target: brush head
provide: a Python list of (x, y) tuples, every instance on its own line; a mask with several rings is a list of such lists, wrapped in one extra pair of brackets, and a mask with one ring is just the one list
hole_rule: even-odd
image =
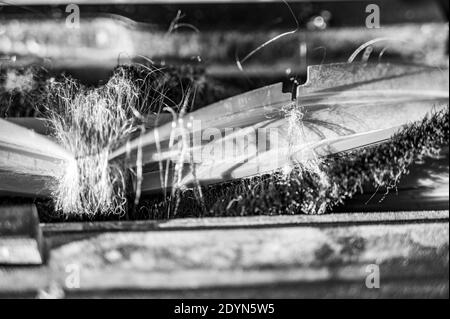
[[(89, 89), (69, 78), (46, 82), (46, 86), (34, 103), (50, 121), (51, 129), (57, 141), (74, 155), (75, 160), (69, 161), (52, 188), (55, 210), (66, 216), (96, 218), (111, 215), (122, 216), (130, 212), (129, 198), (134, 196), (131, 181), (134, 172), (129, 169), (126, 160), (108, 161), (110, 153), (140, 131), (147, 114), (161, 112), (166, 106), (180, 112), (185, 97), (186, 87), (194, 88), (194, 103), (189, 103), (191, 109), (218, 100), (231, 93), (220, 89), (214, 81), (207, 81), (203, 72), (194, 68), (177, 69), (168, 67), (162, 68), (154, 66), (131, 65), (118, 67), (109, 81), (102, 87)], [(157, 218), (206, 215), (217, 216), (260, 214), (294, 214), (299, 213), (318, 214), (327, 212), (362, 190), (369, 183), (387, 192), (395, 187), (413, 162), (429, 156), (437, 156), (442, 146), (448, 144), (448, 107), (443, 111), (435, 112), (421, 121), (406, 126), (388, 142), (379, 145), (340, 154), (336, 156), (307, 162), (269, 174), (220, 184), (184, 190), (176, 189), (168, 198), (158, 197), (148, 199), (137, 206), (137, 216)], [(34, 87), (31, 82), (12, 77), (5, 87), (15, 90), (19, 87), (24, 91)], [(295, 124), (301, 123), (302, 113), (291, 115)], [(293, 135), (299, 125), (291, 125)], [(207, 98), (199, 99), (203, 95)]]

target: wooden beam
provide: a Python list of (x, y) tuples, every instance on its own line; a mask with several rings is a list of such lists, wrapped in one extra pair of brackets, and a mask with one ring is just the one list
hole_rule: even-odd
[[(448, 213), (431, 213), (429, 220), (423, 212), (415, 216), (412, 212), (404, 214), (404, 223), (382, 223), (383, 218), (395, 220), (395, 216), (380, 215), (380, 223), (368, 224), (337, 223), (333, 225), (315, 225), (264, 227), (209, 229), (168, 229), (156, 231), (133, 231), (88, 233), (82, 238), (80, 234), (58, 233), (48, 234), (47, 238), (52, 246), (48, 266), (38, 269), (11, 269), (6, 272), (0, 271), (0, 294), (37, 293), (55, 284), (65, 296), (121, 296), (143, 295), (164, 296), (200, 295), (206, 291), (213, 291), (216, 296), (225, 296), (227, 291), (240, 291), (241, 295), (252, 295), (259, 287), (263, 287), (264, 295), (281, 297), (292, 294), (290, 287), (296, 287), (299, 295), (309, 296), (315, 290), (318, 297), (331, 296), (324, 287), (331, 287), (335, 297), (343, 296), (347, 297), (370, 296), (385, 297), (393, 295), (423, 297), (427, 296), (444, 297), (448, 295), (448, 248), (449, 236)], [(378, 265), (381, 278), (380, 290), (370, 290), (365, 285), (369, 265)], [(68, 265), (79, 277), (79, 287), (67, 287), (66, 282)], [(68, 241), (60, 240), (61, 235), (71, 237)], [(356, 214), (343, 219), (357, 219)], [(374, 213), (367, 220), (376, 221)]]
[(373, 212), (363, 213), (359, 212), (318, 215), (291, 215), (269, 216), (227, 217), (189, 218), (183, 218), (168, 220), (113, 221), (99, 222), (80, 222), (46, 223), (41, 224), (42, 231), (47, 236), (55, 236), (64, 235), (68, 236), (78, 234), (88, 234), (105, 232), (148, 231), (200, 230), (223, 229), (258, 228), (297, 227), (345, 227), (361, 225), (386, 224), (428, 223), (441, 222), (447, 222), (449, 219), (449, 210), (443, 210), (441, 211), (410, 211), (388, 212)]

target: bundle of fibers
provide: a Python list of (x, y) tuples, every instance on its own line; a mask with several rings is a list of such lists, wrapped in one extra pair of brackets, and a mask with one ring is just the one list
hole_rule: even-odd
[(47, 88), (51, 80), (46, 70), (41, 67), (36, 67), (32, 67), (20, 68), (19, 69), (11, 68), (0, 69), (0, 117), (29, 117), (36, 116), (40, 113), (35, 106), (42, 103), (45, 97)]
[(68, 78), (62, 82), (54, 82), (49, 88), (44, 113), (49, 120), (50, 126), (56, 140), (75, 156), (75, 160), (67, 164), (62, 175), (57, 178), (53, 188), (53, 197), (56, 210), (67, 216), (72, 214), (79, 215), (103, 215), (107, 214), (124, 215), (127, 210), (127, 186), (129, 175), (123, 163), (117, 162), (110, 162), (108, 157), (111, 151), (122, 144), (138, 127), (139, 123), (134, 114), (138, 96), (137, 89), (130, 80), (122, 76), (115, 75), (101, 88), (85, 89), (73, 80)]
[[(437, 157), (449, 141), (449, 107), (429, 115), (422, 120), (405, 126), (388, 141), (378, 145), (350, 151), (334, 156), (296, 166), (289, 172), (282, 170), (269, 174), (206, 187), (202, 189), (202, 202), (198, 201), (194, 190), (179, 192), (177, 197), (149, 199), (143, 202), (138, 211), (139, 218), (157, 218), (199, 216), (226, 216), (296, 214), (322, 214), (330, 211), (363, 190), (365, 185), (372, 185), (386, 194), (397, 187), (403, 175), (408, 174), (409, 167), (416, 161), (421, 161), (427, 157)], [(176, 212), (173, 207), (178, 207)]]

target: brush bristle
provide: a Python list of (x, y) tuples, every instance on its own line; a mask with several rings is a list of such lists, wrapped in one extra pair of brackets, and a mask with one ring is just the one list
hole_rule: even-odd
[(115, 162), (110, 163), (108, 158), (111, 151), (125, 141), (136, 129), (136, 120), (133, 114), (132, 106), (136, 105), (137, 97), (137, 88), (127, 78), (118, 75), (111, 78), (105, 86), (96, 89), (86, 90), (80, 87), (75, 81), (68, 79), (61, 83), (55, 83), (50, 87), (46, 113), (56, 140), (74, 154), (75, 160), (66, 166), (64, 174), (60, 176), (55, 184), (53, 193), (56, 209), (67, 215), (126, 214), (126, 195), (127, 173), (123, 164)]

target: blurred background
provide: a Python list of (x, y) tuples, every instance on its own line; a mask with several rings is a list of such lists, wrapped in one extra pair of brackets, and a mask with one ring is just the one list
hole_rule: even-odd
[[(304, 81), (307, 65), (346, 61), (358, 47), (371, 40), (378, 39), (374, 44), (366, 47), (355, 59), (448, 65), (448, 0), (324, 1), (269, 1), (186, 0), (78, 1), (76, 7), (63, 0), (0, 1), (0, 68), (18, 68), (29, 65), (43, 66), (52, 74), (67, 73), (90, 85), (96, 85), (106, 80), (115, 65), (132, 62), (152, 62), (160, 64), (187, 64), (201, 66), (207, 74), (237, 85), (243, 91), (281, 80), (288, 83), (293, 80)], [(368, 4), (376, 4), (380, 9), (380, 28), (368, 28), (365, 22), (370, 12), (366, 11)]]

